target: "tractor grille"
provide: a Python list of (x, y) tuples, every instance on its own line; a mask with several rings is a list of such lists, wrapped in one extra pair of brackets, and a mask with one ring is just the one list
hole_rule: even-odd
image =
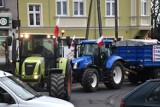
[(36, 63), (25, 63), (25, 74), (28, 75), (32, 75), (35, 67)]

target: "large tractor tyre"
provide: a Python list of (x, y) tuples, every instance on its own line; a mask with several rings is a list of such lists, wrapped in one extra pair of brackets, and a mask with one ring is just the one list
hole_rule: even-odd
[(69, 101), (71, 96), (71, 92), (72, 78), (72, 70), (69, 60), (67, 63), (66, 69), (66, 73), (65, 76), (66, 74), (65, 79), (65, 95), (64, 99), (68, 101)]
[(128, 78), (129, 82), (131, 82), (133, 84), (137, 84), (138, 83), (140, 79), (138, 75), (133, 73), (129, 73)]
[(160, 69), (156, 68), (158, 69), (153, 69), (151, 77), (153, 78), (151, 79), (156, 79), (160, 78)]
[(105, 84), (107, 88), (112, 89), (117, 89), (121, 87), (124, 81), (124, 68), (121, 62), (118, 61), (114, 63), (110, 71), (109, 70), (108, 81), (106, 82), (103, 83)]
[(53, 97), (58, 97), (56, 98), (64, 99), (65, 97), (65, 88), (64, 83), (65, 77), (61, 74), (52, 74), (51, 72), (50, 79), (50, 90), (49, 95)]
[(97, 90), (98, 86), (99, 78), (97, 70), (93, 68), (87, 68), (84, 72), (82, 78), (82, 85), (85, 91), (89, 92), (93, 92)]

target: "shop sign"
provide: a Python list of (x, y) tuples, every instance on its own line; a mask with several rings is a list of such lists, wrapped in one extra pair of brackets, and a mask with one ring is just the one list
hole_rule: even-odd
[(9, 17), (0, 17), (0, 27), (5, 26), (9, 26)]
[(152, 49), (153, 55), (152, 53), (153, 61), (160, 61), (160, 45), (153, 45), (153, 51)]

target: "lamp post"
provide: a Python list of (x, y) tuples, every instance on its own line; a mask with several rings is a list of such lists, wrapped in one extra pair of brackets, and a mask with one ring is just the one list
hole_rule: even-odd
[(117, 9), (117, 0), (115, 0), (115, 39), (117, 42), (118, 38), (118, 22)]
[[(64, 56), (64, 52), (63, 41), (61, 42), (61, 46), (62, 52), (61, 50), (62, 53), (63, 58)], [(63, 38), (63, 36), (65, 32), (65, 30), (61, 30), (61, 34), (62, 36)], [(61, 38), (61, 39), (62, 39), (62, 38)]]
[(65, 32), (65, 30), (61, 30), (62, 38)]

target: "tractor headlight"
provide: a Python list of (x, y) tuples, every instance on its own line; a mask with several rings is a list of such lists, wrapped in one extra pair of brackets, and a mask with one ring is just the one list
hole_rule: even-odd
[(76, 69), (77, 67), (77, 62), (76, 62), (73, 67), (73, 69)]
[(80, 65), (80, 62), (76, 62), (73, 67), (73, 69), (77, 69)]
[(25, 75), (25, 72), (22, 72), (22, 75)]
[(34, 75), (34, 79), (38, 79), (38, 75)]

